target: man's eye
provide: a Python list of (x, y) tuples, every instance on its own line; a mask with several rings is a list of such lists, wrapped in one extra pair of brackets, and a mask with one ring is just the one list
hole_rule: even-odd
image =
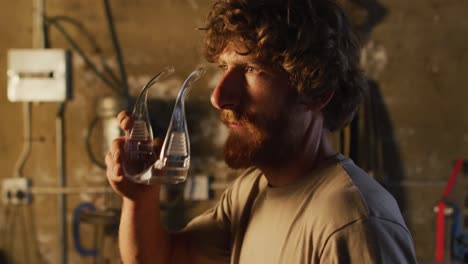
[(217, 67), (222, 71), (224, 72), (227, 71), (228, 68), (227, 65), (218, 65)]
[(245, 69), (246, 72), (251, 73), (255, 73), (259, 72), (259, 69), (251, 66), (246, 66)]

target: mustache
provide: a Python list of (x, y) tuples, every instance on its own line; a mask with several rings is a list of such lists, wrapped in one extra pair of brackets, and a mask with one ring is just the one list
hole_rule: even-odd
[(254, 118), (250, 114), (246, 113), (241, 113), (234, 110), (229, 110), (225, 109), (220, 112), (220, 118), (222, 122), (226, 124), (235, 123), (243, 123), (252, 122)]

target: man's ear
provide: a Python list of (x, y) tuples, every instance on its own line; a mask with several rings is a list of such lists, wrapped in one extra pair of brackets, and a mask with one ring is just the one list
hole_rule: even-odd
[(321, 111), (331, 100), (333, 98), (335, 91), (332, 89), (330, 89), (326, 91), (319, 97), (308, 100), (305, 102), (304, 103), (309, 110), (317, 111)]

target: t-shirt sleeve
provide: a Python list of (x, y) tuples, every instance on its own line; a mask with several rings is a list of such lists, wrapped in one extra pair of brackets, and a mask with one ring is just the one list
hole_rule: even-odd
[(221, 263), (229, 263), (231, 247), (231, 219), (230, 194), (231, 190), (227, 189), (223, 194), (218, 202), (214, 207), (190, 221), (186, 227), (176, 234), (176, 236), (182, 236), (190, 241), (191, 246), (195, 248), (198, 252), (211, 259), (218, 261)]
[(407, 230), (398, 224), (389, 220), (373, 217), (357, 220), (343, 227), (332, 234), (328, 239), (323, 248), (320, 258), (320, 263), (329, 263), (333, 264), (344, 263), (350, 263), (369, 264), (374, 263), (391, 264), (395, 263), (404, 264), (410, 264), (417, 263), (415, 257), (413, 245), (411, 237)]

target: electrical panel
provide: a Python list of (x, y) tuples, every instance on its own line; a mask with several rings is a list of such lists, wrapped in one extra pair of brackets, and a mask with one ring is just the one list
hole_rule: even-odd
[(12, 49), (8, 51), (8, 65), (7, 76), (8, 80), (7, 91), (7, 96), (10, 101), (15, 102), (62, 102), (71, 99), (71, 53), (63, 49)]

